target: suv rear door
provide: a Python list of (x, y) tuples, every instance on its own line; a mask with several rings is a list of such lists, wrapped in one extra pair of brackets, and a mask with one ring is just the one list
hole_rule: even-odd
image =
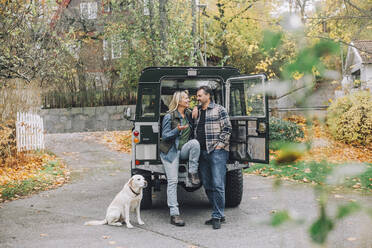
[(230, 140), (230, 151), (229, 160), (233, 162), (237, 161), (241, 163), (253, 162), (264, 163), (269, 163), (269, 124), (268, 99), (265, 93), (265, 88), (266, 76), (261, 74), (259, 75), (247, 75), (236, 77), (230, 77), (226, 82), (225, 107), (229, 114), (232, 126), (232, 134)]

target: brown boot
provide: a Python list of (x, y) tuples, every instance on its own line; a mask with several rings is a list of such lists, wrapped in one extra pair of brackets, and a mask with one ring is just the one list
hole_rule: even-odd
[(172, 225), (179, 226), (184, 226), (185, 224), (184, 219), (183, 221), (179, 215), (173, 215), (175, 216), (171, 216), (171, 218), (170, 222)]
[(191, 182), (194, 186), (196, 186), (200, 184), (200, 181), (198, 173), (189, 173), (188, 175)]

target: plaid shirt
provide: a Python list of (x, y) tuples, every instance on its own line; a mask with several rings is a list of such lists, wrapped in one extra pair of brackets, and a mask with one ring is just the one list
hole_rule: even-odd
[[(218, 145), (227, 151), (229, 151), (229, 141), (232, 128), (231, 125), (228, 114), (223, 106), (211, 102), (208, 106), (206, 111), (205, 122), (205, 126), (206, 148), (208, 153), (211, 153)], [(199, 111), (195, 126), (196, 128), (199, 122), (201, 114), (201, 108), (199, 105)], [(195, 137), (197, 136), (197, 128), (194, 129)]]

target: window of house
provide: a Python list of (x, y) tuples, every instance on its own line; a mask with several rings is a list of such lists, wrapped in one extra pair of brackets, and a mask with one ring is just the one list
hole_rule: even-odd
[(149, 2), (148, 1), (150, 0), (143, 0), (143, 11), (145, 12), (143, 12), (145, 16), (149, 16), (150, 14), (149, 7), (148, 6)]
[(110, 13), (111, 11), (111, 5), (110, 0), (104, 0), (106, 1), (102, 1), (103, 9), (102, 8), (103, 13)]
[(66, 50), (76, 59), (78, 59), (80, 50), (80, 44), (78, 43), (69, 43), (64, 46), (66, 46)]
[(104, 52), (103, 56), (104, 60), (112, 59), (116, 59), (121, 58), (122, 54), (123, 44), (123, 40), (120, 39), (116, 37), (114, 37), (108, 40), (103, 40), (103, 52)]
[(106, 60), (110, 59), (110, 49), (108, 40), (103, 40), (103, 59)]
[(112, 40), (111, 47), (112, 59), (116, 59), (121, 57), (122, 55), (122, 47), (123, 41), (117, 38), (115, 38)]
[(85, 3), (80, 3), (80, 8), (81, 18), (86, 19), (96, 19), (97, 17), (97, 2), (83, 2)]

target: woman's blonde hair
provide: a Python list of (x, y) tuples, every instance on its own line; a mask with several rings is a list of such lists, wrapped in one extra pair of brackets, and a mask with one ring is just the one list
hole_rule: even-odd
[(177, 110), (179, 103), (183, 96), (188, 96), (189, 94), (190, 93), (186, 90), (182, 91), (176, 91), (173, 95), (172, 99), (169, 105), (169, 111), (167, 112), (172, 112), (176, 110)]

